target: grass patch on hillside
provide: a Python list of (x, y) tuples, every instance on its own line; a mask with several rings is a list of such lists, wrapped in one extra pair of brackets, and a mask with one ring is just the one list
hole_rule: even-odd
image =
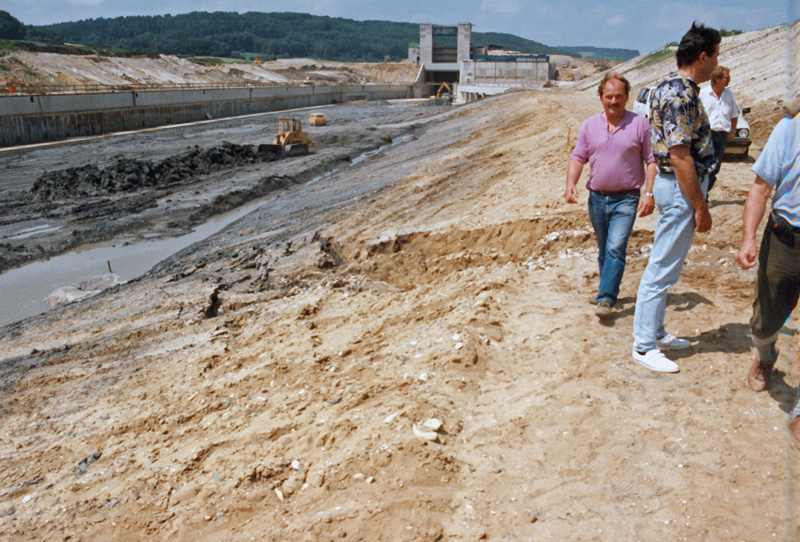
[(29, 52), (43, 52), (63, 54), (84, 55), (91, 55), (96, 54), (104, 56), (155, 56), (151, 55), (134, 54), (127, 50), (116, 48), (100, 48), (80, 45), (68, 44), (53, 44), (41, 42), (17, 40), (0, 40), (0, 52), (26, 51)]
[(25, 44), (29, 42), (22, 42), (11, 40), (0, 40), (0, 52), (5, 51), (23, 51), (28, 50)]
[(242, 63), (244, 59), (240, 58), (214, 57), (208, 56), (188, 56), (190, 57), (183, 57), (191, 61), (201, 65), (228, 64), (238, 63)]
[(650, 53), (643, 57), (641, 62), (635, 66), (626, 70), (625, 73), (648, 66), (649, 65), (659, 62), (670, 57), (674, 57), (675, 51), (673, 48), (668, 46), (669, 47)]
[(269, 55), (253, 52), (246, 52), (234, 51), (233, 55), (238, 55), (240, 58), (239, 62), (243, 61), (251, 62), (257, 59), (262, 62), (266, 62), (270, 60)]

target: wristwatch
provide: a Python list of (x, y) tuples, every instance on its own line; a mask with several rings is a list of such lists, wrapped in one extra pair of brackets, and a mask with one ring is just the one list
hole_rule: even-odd
[(654, 197), (654, 194), (651, 192), (646, 192), (645, 191), (644, 196), (649, 197)]

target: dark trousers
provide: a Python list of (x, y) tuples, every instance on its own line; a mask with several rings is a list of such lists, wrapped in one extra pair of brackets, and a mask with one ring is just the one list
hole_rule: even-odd
[(756, 285), (756, 295), (753, 307), (753, 315), (750, 322), (752, 333), (756, 344), (776, 341), (778, 333), (796, 306), (800, 295), (800, 233), (794, 233), (794, 247), (790, 248), (771, 231), (771, 219), (764, 233), (759, 254), (759, 266)]
[(711, 134), (712, 144), (717, 162), (715, 167), (709, 174), (709, 181), (708, 192), (710, 192), (716, 181), (716, 177), (720, 170), (723, 156), (728, 135), (728, 132), (720, 131), (712, 131)]

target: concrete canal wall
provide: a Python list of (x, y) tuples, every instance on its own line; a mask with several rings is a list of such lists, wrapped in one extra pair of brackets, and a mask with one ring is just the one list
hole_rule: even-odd
[(0, 143), (2, 147), (56, 140), (173, 124), (303, 107), (309, 107), (362, 100), (394, 99), (420, 97), (423, 92), (412, 85), (352, 85), (348, 86), (323, 86), (177, 90), (115, 92), (92, 94), (18, 96), (0, 96)]

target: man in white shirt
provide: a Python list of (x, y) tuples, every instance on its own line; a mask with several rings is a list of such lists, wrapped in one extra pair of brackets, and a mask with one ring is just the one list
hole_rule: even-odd
[(708, 193), (714, 185), (721, 165), (725, 148), (726, 140), (734, 138), (740, 112), (732, 92), (726, 88), (730, 82), (730, 70), (723, 66), (717, 66), (712, 73), (710, 85), (700, 90), (700, 98), (710, 122), (712, 131), (712, 140), (718, 165), (709, 174)]

